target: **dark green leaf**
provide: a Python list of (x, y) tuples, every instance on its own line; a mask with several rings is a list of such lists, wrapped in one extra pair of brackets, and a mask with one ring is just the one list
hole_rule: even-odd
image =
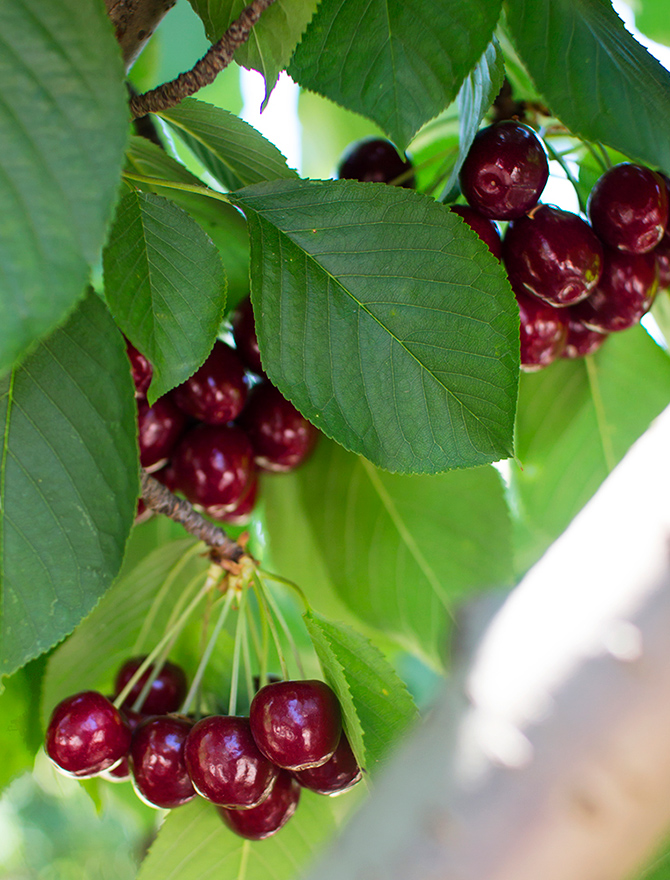
[(234, 115), (220, 108), (189, 98), (181, 102), (178, 106), (162, 112), (161, 117), (175, 130), (206, 168), (225, 188), (233, 189), (262, 181), (297, 178), (296, 172), (288, 167), (285, 159), (279, 150), (250, 125)]
[(252, 293), (263, 362), (272, 381), (312, 422), (347, 448), (363, 454), (376, 464), (393, 471), (434, 472), (489, 462), (510, 455), (517, 383), (518, 345), (518, 311), (504, 271), (479, 238), (445, 207), (408, 189), (349, 181), (291, 182), (265, 184), (237, 192), (231, 198), (247, 213), (252, 243)]
[(599, 352), (591, 358), (577, 361), (561, 361), (538, 373), (522, 377), (517, 425), (517, 455), (521, 467), (512, 466), (512, 491), (519, 505), (524, 535), (519, 554), (519, 568), (524, 571), (555, 540), (594, 493), (610, 471), (670, 400), (670, 359), (650, 338), (642, 328), (637, 327), (610, 337)]
[(0, 790), (4, 789), (15, 776), (32, 766), (37, 752), (42, 742), (42, 728), (39, 711), (42, 676), (44, 672), (44, 658), (39, 658), (26, 665), (6, 681), (4, 690), (0, 695), (0, 748), (3, 758), (0, 764)]
[(336, 445), (323, 441), (313, 457), (298, 472), (304, 508), (310, 512), (309, 523), (329, 575), (344, 602), (365, 622), (398, 635), (411, 649), (435, 661), (443, 651), (444, 629), (453, 603), (478, 589), (509, 584), (512, 573), (511, 528), (499, 475), (491, 468), (478, 468), (435, 476), (401, 476), (379, 471), (364, 459), (349, 454)]
[(365, 5), (353, 0), (322, 0), (295, 53), (288, 72), (301, 86), (319, 92), (334, 101), (375, 121), (401, 149), (405, 149), (418, 129), (442, 110), (454, 99), (465, 77), (475, 65), (490, 39), (500, 12), (501, 0), (444, 0), (427, 6), (417, 0), (372, 0)]
[(670, 75), (627, 31), (609, 3), (602, 0), (508, 0), (508, 23), (520, 54), (552, 111), (575, 133), (591, 141), (602, 141), (632, 157), (663, 168), (670, 173)]
[(326, 680), (337, 694), (344, 712), (348, 737), (360, 764), (368, 773), (374, 773), (385, 757), (417, 717), (416, 707), (404, 684), (378, 649), (366, 638), (347, 626), (329, 621), (314, 613), (306, 613), (304, 618), (322, 667)]
[(0, 148), (0, 375), (40, 339), (64, 319), (84, 293), (90, 264), (97, 259), (117, 192), (127, 128), (127, 108), (121, 58), (102, 3), (81, 3), (76, 0), (4, 0), (0, 6), (0, 130), (2, 137)]
[(135, 192), (126, 195), (119, 204), (103, 259), (106, 299), (119, 327), (131, 341), (152, 363), (154, 371), (149, 393), (150, 403), (187, 379), (204, 361), (211, 350), (226, 308), (226, 281), (219, 254), (214, 244), (193, 219), (172, 202), (160, 196)]
[(0, 472), (0, 539), (0, 675), (10, 673), (63, 638), (94, 607), (120, 569), (127, 537), (134, 517), (138, 492), (136, 414), (132, 382), (123, 341), (103, 303), (91, 293), (67, 322), (0, 383), (0, 423), (4, 440)]

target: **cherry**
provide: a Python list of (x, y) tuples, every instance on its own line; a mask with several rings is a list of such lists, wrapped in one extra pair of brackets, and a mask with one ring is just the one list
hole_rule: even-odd
[(325, 763), (333, 754), (339, 742), (342, 728), (341, 711), (337, 697), (328, 685), (318, 680), (284, 681), (267, 685), (257, 692), (252, 701), (250, 709), (250, 721), (252, 733), (259, 748), (268, 759), (278, 766), (291, 770), (302, 770)]
[(185, 382), (173, 390), (172, 394), (174, 401), (182, 410), (200, 421), (215, 425), (224, 424), (236, 418), (242, 410), (247, 396), (248, 388), (243, 364), (234, 350), (222, 342), (216, 341), (210, 354), (202, 366)]
[(474, 208), (466, 205), (452, 205), (450, 210), (460, 216), (480, 238), (488, 247), (491, 252), (497, 259), (501, 259), (502, 255), (502, 244), (497, 226), (494, 222), (476, 211)]
[(235, 426), (221, 426), (199, 425), (184, 436), (174, 453), (171, 464), (173, 477), (176, 485), (192, 503), (198, 504), (218, 515), (234, 510), (244, 497), (254, 479), (255, 468), (251, 443), (243, 430)]
[(606, 248), (603, 275), (596, 290), (584, 301), (573, 307), (573, 315), (584, 323), (590, 329), (605, 333), (623, 330), (636, 324), (651, 306), (657, 290), (658, 270), (656, 259), (653, 253), (635, 254)]
[[(125, 756), (120, 762), (113, 767), (102, 772), (101, 776), (112, 782), (122, 782), (131, 779), (131, 771), (128, 756)], [(143, 713), (135, 712), (127, 708), (120, 709), (122, 717), (126, 720), (132, 733), (146, 717)]]
[(231, 510), (225, 509), (222, 511), (220, 507), (215, 506), (204, 508), (204, 511), (212, 518), (231, 525), (246, 525), (249, 521), (257, 500), (258, 490), (258, 478), (254, 476), (245, 493), (239, 501)]
[[(339, 179), (352, 179), (364, 182), (392, 183), (402, 175), (406, 175), (413, 168), (411, 160), (406, 156), (402, 157), (391, 142), (382, 138), (366, 138), (353, 143), (347, 148), (338, 166), (337, 175)], [(406, 188), (415, 188), (416, 184), (415, 178), (413, 174), (403, 178), (399, 185)]]
[(231, 716), (209, 716), (199, 721), (192, 729), (187, 737), (184, 754), (187, 768), (193, 784), (199, 794), (216, 804), (230, 808), (249, 808), (257, 805), (267, 797), (279, 771), (259, 750), (252, 735), (248, 718)]
[(284, 472), (292, 470), (304, 461), (312, 451), (318, 438), (318, 431), (275, 387), (268, 383), (261, 383), (253, 388), (247, 405), (239, 421), (246, 432), (252, 445), (256, 464), (264, 470), (276, 472)]
[(114, 766), (127, 755), (131, 742), (131, 729), (119, 711), (106, 697), (95, 691), (85, 691), (66, 698), (57, 705), (53, 711), (46, 732), (45, 747), (47, 754), (57, 768), (67, 775), (79, 778), (91, 777)]
[(219, 814), (226, 825), (237, 834), (250, 840), (262, 840), (278, 832), (294, 814), (300, 798), (300, 785), (287, 771), (281, 770), (268, 796), (257, 806), (247, 809), (230, 810), (222, 807), (217, 807)]
[(513, 121), (503, 121), (482, 129), (476, 136), (460, 171), (461, 189), (468, 203), (480, 213), (491, 219), (509, 220), (521, 217), (536, 204), (548, 180), (548, 161), (542, 142), (529, 127)]
[(555, 308), (533, 297), (528, 296), (512, 283), (516, 296), (520, 314), (520, 360), (522, 369), (528, 372), (537, 370), (547, 366), (560, 356), (565, 346), (567, 335), (567, 325), (564, 310)]
[(527, 215), (509, 224), (503, 244), (503, 259), (508, 272), (525, 291), (555, 306), (568, 306), (586, 298), (596, 286), (601, 276), (604, 256), (602, 245), (589, 225), (575, 214), (547, 205), (539, 205)]
[(362, 777), (362, 773), (346, 736), (342, 733), (339, 744), (334, 754), (327, 762), (320, 766), (295, 772), (294, 776), (302, 786), (319, 794), (332, 796), (340, 794), (352, 788)]
[(141, 723), (134, 733), (130, 753), (133, 772), (133, 784), (138, 795), (143, 801), (151, 806), (168, 809), (184, 804), (194, 798), (196, 793), (193, 787), (184, 762), (184, 744), (193, 723), (184, 717), (164, 715), (150, 718)]
[(659, 288), (664, 289), (670, 287), (670, 234), (667, 233), (653, 252), (657, 262), (659, 278), (658, 283)]
[[(167, 660), (152, 683), (141, 708), (142, 713), (146, 715), (161, 715), (177, 711), (185, 698), (187, 687), (186, 675), (181, 667)], [(115, 684), (115, 696), (120, 694), (145, 659), (145, 657), (136, 657), (128, 660), (124, 663), (117, 674)], [(142, 691), (153, 670), (153, 665), (149, 667), (131, 689), (123, 704), (124, 712), (131, 707)]]
[(566, 359), (574, 359), (584, 357), (592, 354), (599, 349), (608, 337), (608, 334), (603, 333), (589, 329), (583, 322), (572, 316), (569, 312), (566, 316), (568, 329), (566, 344), (561, 356)]
[(232, 330), (236, 345), (236, 350), (240, 358), (251, 371), (261, 376), (265, 375), (262, 367), (253, 311), (250, 298), (246, 297), (237, 307), (231, 317)]
[(138, 414), (138, 434), (140, 454), (140, 462), (143, 468), (150, 468), (169, 457), (184, 431), (188, 421), (186, 414), (172, 402), (169, 396), (162, 396), (150, 407), (146, 399), (142, 398), (137, 400)]
[(153, 374), (153, 367), (146, 357), (142, 354), (126, 338), (126, 345), (127, 355), (130, 361), (133, 381), (136, 389), (136, 396), (144, 396), (150, 385)]

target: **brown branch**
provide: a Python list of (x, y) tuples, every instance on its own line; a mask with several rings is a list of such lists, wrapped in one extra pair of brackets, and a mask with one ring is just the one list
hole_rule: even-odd
[(254, 0), (231, 25), (218, 42), (212, 46), (190, 71), (180, 74), (176, 79), (131, 99), (130, 106), (133, 119), (151, 112), (159, 112), (177, 104), (184, 98), (193, 94), (203, 87), (212, 83), (218, 74), (231, 63), (235, 52), (248, 38), (252, 29), (259, 20), (262, 12), (272, 4), (275, 0)]
[(178, 498), (157, 480), (142, 470), (141, 475), (141, 485), (142, 499), (147, 507), (156, 512), (164, 515), (181, 524), (187, 532), (206, 543), (211, 549), (211, 555), (214, 561), (221, 563), (226, 561), (237, 562), (245, 555), (245, 550), (241, 545), (230, 538), (222, 528), (214, 525), (197, 512), (189, 502)]
[(175, 4), (176, 0), (105, 0), (108, 15), (115, 29), (116, 38), (121, 48), (126, 71), (130, 68), (164, 16)]

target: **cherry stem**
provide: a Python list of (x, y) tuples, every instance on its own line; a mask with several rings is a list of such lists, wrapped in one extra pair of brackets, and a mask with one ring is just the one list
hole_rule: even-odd
[(583, 144), (586, 149), (591, 155), (603, 173), (607, 171), (611, 166), (611, 162), (607, 153), (603, 150), (602, 145), (599, 145), (600, 150), (596, 150), (593, 144), (584, 140)]
[(142, 183), (147, 185), (192, 193), (224, 202), (230, 204), (230, 199), (224, 194), (204, 185), (189, 184), (171, 181), (160, 178), (137, 174), (132, 172), (124, 172), (122, 176), (124, 180), (129, 181)]
[(548, 152), (553, 160), (557, 161), (565, 173), (566, 177), (573, 187), (579, 203), (580, 212), (586, 215), (586, 206), (579, 188), (578, 182), (572, 173), (564, 157), (554, 149), (547, 139), (545, 139), (545, 145)]
[(252, 700), (254, 695), (253, 677), (252, 673), (249, 641), (248, 622), (249, 619), (246, 613), (248, 605), (245, 605), (245, 618), (242, 630), (242, 650), (246, 685), (249, 704)]
[(294, 582), (279, 575), (260, 569), (259, 573), (263, 576), (278, 583), (288, 587), (297, 593), (303, 604), (306, 612), (311, 612), (311, 607), (303, 590)]
[(246, 601), (246, 590), (243, 590), (240, 596), (237, 622), (235, 632), (235, 640), (232, 669), (231, 674), (231, 687), (228, 714), (232, 716), (236, 714), (237, 702), (238, 682), (239, 678), (242, 634), (246, 619), (244, 612), (244, 608)]
[(248, 627), (259, 664), (259, 676), (261, 687), (267, 682), (267, 626), (263, 620), (263, 641), (262, 645), (256, 626), (251, 604), (248, 604), (246, 608), (249, 627)]
[(276, 649), (282, 673), (284, 680), (290, 680), (288, 669), (281, 644), (267, 600), (263, 583), (258, 573), (254, 570), (254, 587), (259, 603), (259, 610), (263, 618), (267, 623)]
[[(304, 670), (297, 646), (283, 614), (271, 591), (263, 583), (264, 592), (266, 600), (271, 610), (274, 614), (286, 636), (288, 643), (291, 649), (301, 678), (305, 678)], [(309, 613), (310, 608), (308, 604), (306, 609)]]

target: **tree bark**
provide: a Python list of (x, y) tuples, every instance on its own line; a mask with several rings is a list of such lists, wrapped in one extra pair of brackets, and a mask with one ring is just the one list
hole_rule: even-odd
[(107, 11), (116, 33), (116, 37), (121, 47), (123, 58), (127, 71), (132, 65), (164, 16), (175, 4), (176, 0), (105, 0)]

